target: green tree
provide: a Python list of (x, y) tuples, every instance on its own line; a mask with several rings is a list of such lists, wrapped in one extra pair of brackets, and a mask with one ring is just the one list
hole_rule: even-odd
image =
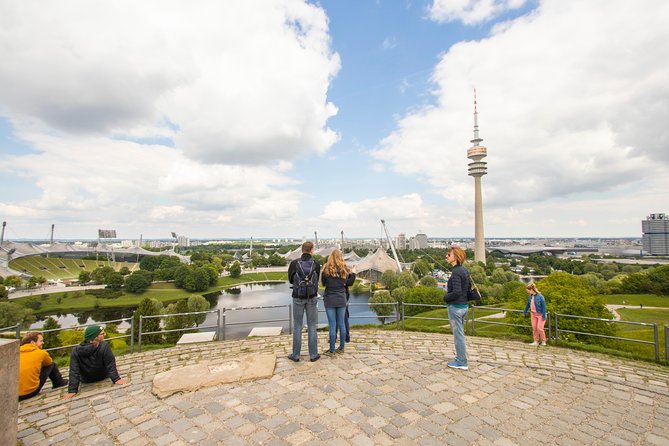
[(502, 268), (495, 268), (491, 276), (491, 280), (493, 283), (502, 284), (506, 283), (508, 280), (506, 273)]
[(130, 274), (130, 269), (126, 266), (124, 266), (120, 268), (119, 273), (124, 276), (126, 276)]
[(10, 287), (16, 288), (17, 289), (21, 288), (23, 282), (20, 277), (13, 275), (11, 275), (4, 278), (4, 285), (9, 288)]
[(415, 274), (408, 270), (403, 270), (398, 276), (397, 285), (402, 286), (408, 288), (413, 288), (416, 284), (417, 280), (418, 280)]
[[(162, 305), (159, 301), (145, 297), (140, 303), (133, 316), (136, 329), (135, 334), (136, 340), (138, 340), (139, 326), (140, 328), (139, 321), (140, 316), (151, 316), (160, 314)], [(157, 318), (142, 319), (142, 333), (157, 331), (160, 329), (160, 319)], [(142, 338), (143, 343), (155, 344), (160, 343), (162, 339), (160, 334), (155, 334), (151, 335), (143, 335)]]
[[(210, 309), (210, 304), (204, 297), (200, 296), (190, 296), (187, 301), (188, 311), (191, 312), (195, 312), (206, 311)], [(192, 315), (192, 321), (198, 326), (204, 322), (206, 318), (206, 314)]]
[(392, 270), (387, 270), (382, 273), (380, 280), (381, 285), (388, 290), (392, 290), (393, 286), (393, 282), (395, 281), (397, 275), (396, 271)]
[[(173, 304), (168, 305), (163, 314), (180, 314), (176, 316), (167, 316), (165, 319), (165, 330), (174, 330), (187, 328), (193, 325), (193, 324), (188, 315), (180, 315), (183, 313), (188, 313), (189, 311), (187, 299), (182, 299)], [(184, 333), (188, 333), (185, 331), (169, 332), (165, 334), (166, 340), (169, 343), (176, 343)]]
[(396, 307), (396, 302), (392, 297), (390, 291), (386, 290), (375, 291), (369, 300), (369, 303), (374, 304), (370, 306), (372, 310), (376, 313), (379, 320), (384, 325), (386, 318), (383, 316), (389, 316), (395, 313)]
[(125, 282), (125, 286), (127, 291), (132, 293), (136, 293), (138, 294), (143, 292), (151, 285), (152, 279), (152, 272), (145, 270), (138, 270), (126, 277)]
[(413, 272), (420, 278), (421, 278), (431, 273), (432, 269), (431, 265), (423, 260), (419, 260), (414, 263), (413, 268)]
[[(57, 332), (47, 332), (43, 333), (43, 337), (45, 345), (44, 349), (45, 348), (53, 348), (61, 346), (59, 334), (61, 332), (55, 331)], [(43, 331), (61, 328), (60, 324), (52, 317), (48, 317), (43, 326)]]
[(419, 281), (419, 285), (423, 286), (432, 287), (437, 287), (438, 283), (435, 277), (431, 276), (423, 276)]
[(78, 277), (80, 285), (81, 284), (85, 284), (91, 281), (91, 273), (87, 271), (84, 270), (79, 273), (79, 277)]
[(112, 273), (116, 273), (112, 267), (108, 266), (103, 266), (105, 267), (100, 267), (95, 269), (91, 274), (91, 279), (97, 284), (104, 284), (107, 276)]
[(10, 302), (0, 302), (0, 327), (6, 327), (21, 323), (22, 327), (27, 327), (35, 321), (35, 318), (31, 309), (25, 308), (20, 305)]
[(479, 265), (467, 265), (467, 270), (468, 270), (473, 281), (478, 284), (482, 284), (486, 282), (487, 278), (486, 273), (484, 268)]
[(6, 289), (4, 285), (0, 285), (0, 299), (4, 299), (8, 298), (9, 293), (7, 289)]
[(120, 273), (116, 272), (111, 272), (105, 276), (105, 282), (106, 287), (113, 290), (117, 290), (121, 289), (124, 283), (124, 278)]
[(660, 295), (665, 295), (669, 294), (669, 265), (664, 265), (651, 269), (647, 275), (653, 284), (653, 293)]
[(230, 277), (235, 278), (236, 278), (240, 277), (241, 273), (241, 266), (238, 261), (236, 261), (229, 267)]
[(399, 303), (403, 302), (404, 299), (409, 288), (402, 286), (400, 286), (392, 290), (391, 295), (394, 301)]

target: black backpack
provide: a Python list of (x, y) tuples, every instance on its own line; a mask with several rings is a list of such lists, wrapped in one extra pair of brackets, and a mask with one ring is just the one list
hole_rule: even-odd
[(293, 287), (296, 292), (296, 297), (301, 298), (308, 298), (317, 294), (318, 286), (318, 277), (314, 277), (315, 267), (315, 263), (313, 260), (309, 261), (305, 261), (297, 260), (297, 269), (293, 279)]

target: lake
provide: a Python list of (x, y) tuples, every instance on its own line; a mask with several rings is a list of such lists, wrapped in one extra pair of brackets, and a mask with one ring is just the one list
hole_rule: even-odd
[[(267, 284), (249, 284), (205, 296), (214, 304), (211, 309), (225, 309), (225, 339), (237, 339), (246, 337), (254, 327), (275, 327), (282, 326), (282, 333), (288, 333), (289, 327), (289, 306), (292, 301), (290, 284), (286, 282)], [(118, 319), (131, 316), (135, 308), (124, 308), (120, 309), (99, 309), (70, 314), (51, 314), (62, 327), (87, 324)], [(375, 314), (368, 306), (369, 293), (351, 295), (349, 308), (351, 325), (362, 324), (380, 324)], [(319, 324), (328, 324), (323, 305), (323, 301), (319, 299)], [(202, 325), (216, 325), (216, 314), (208, 314), (206, 321)], [(272, 306), (270, 305), (287, 305), (282, 308), (254, 309), (240, 309), (245, 307)], [(41, 329), (48, 314), (43, 319), (31, 325), (30, 329)], [(121, 329), (128, 328), (129, 324), (118, 324)], [(278, 320), (278, 322), (252, 322), (263, 321)], [(209, 331), (214, 329), (203, 329)]]

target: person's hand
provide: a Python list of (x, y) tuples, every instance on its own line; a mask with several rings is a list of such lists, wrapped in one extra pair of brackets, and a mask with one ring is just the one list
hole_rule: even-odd
[(123, 385), (128, 383), (123, 379), (122, 378), (120, 379), (113, 384), (117, 385)]
[(65, 393), (61, 399), (68, 400), (76, 396), (76, 393)]

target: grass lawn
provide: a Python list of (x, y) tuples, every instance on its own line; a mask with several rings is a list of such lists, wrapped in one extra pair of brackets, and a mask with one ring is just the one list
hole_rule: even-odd
[(607, 304), (628, 305), (633, 305), (638, 306), (642, 303), (644, 306), (665, 307), (669, 308), (669, 296), (660, 296), (652, 294), (621, 294), (617, 295), (599, 295), (604, 299)]

